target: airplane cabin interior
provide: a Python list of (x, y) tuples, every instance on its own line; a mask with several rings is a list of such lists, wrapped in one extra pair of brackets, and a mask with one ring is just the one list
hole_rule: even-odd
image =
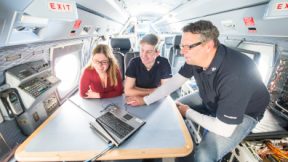
[[(79, 80), (83, 70), (89, 61), (93, 50), (98, 44), (107, 44), (112, 48), (119, 65), (123, 80), (125, 82), (125, 72), (131, 59), (139, 56), (139, 42), (145, 34), (154, 33), (160, 38), (159, 48), (161, 56), (167, 58), (172, 68), (172, 75), (175, 75), (184, 64), (185, 60), (180, 49), (182, 29), (186, 24), (200, 20), (210, 20), (220, 31), (219, 42), (251, 58), (256, 64), (270, 95), (270, 102), (266, 109), (263, 119), (258, 123), (249, 136), (244, 139), (236, 148), (224, 157), (221, 161), (233, 162), (282, 161), (276, 155), (275, 150), (281, 150), (288, 158), (288, 29), (288, 0), (256, 0), (252, 1), (244, 0), (235, 1), (223, 0), (147, 0), (143, 1), (129, 0), (20, 0), (1, 0), (0, 5), (0, 134), (0, 161), (12, 162), (25, 160), (17, 158), (15, 152), (24, 141), (40, 129), (45, 129), (43, 123), (52, 120), (59, 109), (73, 97), (78, 96)], [(179, 89), (170, 95), (173, 100), (198, 91), (197, 85), (193, 77)], [(201, 127), (195, 123), (186, 120), (187, 128), (195, 145), (201, 141)], [(163, 162), (173, 162), (176, 157), (167, 157), (159, 155)], [(42, 161), (58, 161), (47, 158)], [(28, 161), (40, 161), (32, 158)], [(60, 161), (74, 161), (70, 159)], [(53, 136), (51, 133), (46, 136)]]

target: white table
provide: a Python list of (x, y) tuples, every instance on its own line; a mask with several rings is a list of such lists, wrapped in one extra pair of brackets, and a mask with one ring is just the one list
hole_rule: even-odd
[[(30, 136), (20, 145), (16, 151), (15, 156), (18, 161), (72, 161), (86, 160), (91, 158), (105, 149), (107, 145), (89, 126), (89, 121), (94, 121), (94, 117), (99, 116), (102, 109), (109, 104), (113, 103), (125, 109), (123, 96), (107, 99), (82, 99), (77, 93), (67, 101), (52, 115)], [(158, 158), (179, 157), (187, 155), (192, 151), (193, 147), (192, 140), (183, 120), (175, 105), (174, 101), (169, 97), (148, 106), (135, 107), (125, 106), (128, 112), (146, 121), (145, 125), (119, 147), (109, 151), (98, 160), (132, 159), (153, 158)]]

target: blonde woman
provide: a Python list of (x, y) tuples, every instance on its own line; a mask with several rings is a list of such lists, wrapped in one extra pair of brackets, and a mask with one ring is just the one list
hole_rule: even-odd
[(84, 98), (109, 98), (119, 96), (123, 93), (123, 89), (122, 80), (119, 68), (117, 61), (108, 45), (100, 44), (94, 49), (91, 58), (90, 62), (84, 70), (80, 80), (79, 90), (80, 92), (80, 96)]

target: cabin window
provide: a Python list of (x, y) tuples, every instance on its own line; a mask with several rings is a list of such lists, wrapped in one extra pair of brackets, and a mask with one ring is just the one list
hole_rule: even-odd
[(80, 76), (81, 74), (81, 55), (82, 47), (83, 43), (80, 44), (68, 45), (60, 47), (53, 48), (51, 49), (51, 53), (52, 67), (54, 75), (60, 79), (61, 81), (57, 88), (57, 94), (61, 103), (68, 97), (77, 90)]
[[(246, 50), (253, 51), (260, 54), (258, 62), (258, 68), (261, 75), (264, 83), (267, 85), (269, 81), (270, 77), (272, 73), (274, 61), (275, 49), (275, 45), (271, 44), (258, 43), (250, 42), (242, 42), (238, 47), (238, 48)], [(257, 57), (259, 56), (253, 55)], [(244, 53), (245, 55), (245, 52)], [(249, 57), (249, 54), (248, 55)]]

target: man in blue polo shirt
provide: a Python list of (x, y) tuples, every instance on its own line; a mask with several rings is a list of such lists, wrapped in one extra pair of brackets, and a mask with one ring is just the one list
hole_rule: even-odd
[(125, 96), (145, 96), (151, 93), (156, 88), (165, 82), (167, 79), (172, 77), (171, 72), (171, 68), (169, 63), (167, 59), (159, 56), (159, 52), (157, 49), (158, 41), (158, 37), (153, 34), (147, 34), (141, 39), (140, 44), (140, 57), (137, 57), (131, 60), (128, 66), (126, 71), (125, 88)]
[(162, 86), (146, 97), (138, 97), (130, 98), (130, 102), (132, 106), (136, 106), (146, 104), (148, 105), (158, 100), (172, 92), (178, 88), (193, 75), (199, 88), (199, 94), (195, 93), (181, 99), (176, 103), (181, 114), (188, 119), (192, 120), (200, 125), (208, 131), (202, 138), (202, 140), (195, 148), (192, 154), (184, 158), (180, 158), (176, 160), (203, 162), (215, 162), (219, 160), (226, 154), (234, 149), (251, 131), (262, 117), (266, 107), (269, 102), (269, 94), (262, 80), (255, 63), (247, 56), (231, 49), (219, 43), (218, 39), (219, 33), (218, 29), (210, 22), (201, 20), (194, 23), (191, 23), (184, 27), (181, 42), (181, 52), (185, 58), (186, 63), (181, 68), (178, 73)]

